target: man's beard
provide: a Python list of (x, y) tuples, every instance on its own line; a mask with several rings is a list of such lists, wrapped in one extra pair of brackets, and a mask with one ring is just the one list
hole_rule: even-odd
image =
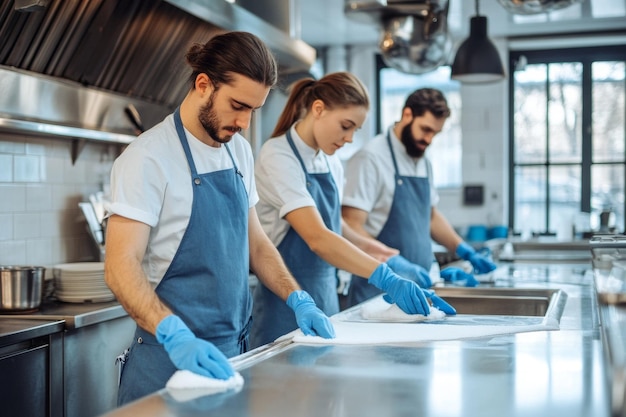
[(219, 121), (216, 113), (214, 109), (214, 102), (213, 93), (212, 93), (207, 104), (201, 107), (200, 109), (198, 118), (203, 127), (210, 137), (217, 142), (222, 143), (226, 143), (230, 141), (235, 133), (240, 131), (241, 129), (237, 128), (233, 128), (233, 135), (228, 135), (223, 137), (219, 137)]
[[(405, 147), (406, 151), (409, 156), (419, 158), (424, 155), (425, 151), (421, 149), (416, 146), (416, 142), (411, 131), (412, 122), (403, 128), (401, 132), (401, 141)], [(418, 144), (424, 144), (424, 149), (429, 145), (424, 141), (419, 139)]]

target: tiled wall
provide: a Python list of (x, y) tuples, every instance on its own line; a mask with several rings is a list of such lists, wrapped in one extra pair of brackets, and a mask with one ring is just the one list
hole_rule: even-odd
[(0, 265), (36, 265), (49, 267), (59, 263), (91, 261), (99, 261), (99, 250), (88, 233), (83, 215), (78, 206), (79, 202), (88, 200), (90, 194), (102, 190), (104, 185), (108, 183), (112, 162), (120, 150), (118, 146), (94, 142), (84, 142), (76, 161), (72, 165), (72, 139), (37, 138), (15, 134), (0, 133)]

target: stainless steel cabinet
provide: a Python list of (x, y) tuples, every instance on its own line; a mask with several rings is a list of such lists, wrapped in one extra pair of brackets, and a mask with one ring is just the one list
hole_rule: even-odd
[[(35, 347), (31, 338), (26, 339), (22, 336), (25, 331), (32, 332), (47, 320), (58, 320), (58, 332), (48, 343), (50, 347), (47, 360), (42, 353), (32, 352), (29, 357), (12, 364), (6, 369), (0, 368), (0, 391), (15, 381), (11, 374), (18, 373), (34, 375), (27, 380), (20, 380), (19, 386), (11, 387), (14, 393), (0, 397), (0, 416), (38, 417), (42, 416), (61, 417), (91, 417), (98, 416), (116, 407), (117, 402), (118, 370), (114, 360), (131, 342), (136, 324), (116, 301), (102, 303), (71, 303), (47, 302), (35, 313), (0, 317), (0, 359)], [(47, 385), (49, 391), (50, 413), (39, 414), (39, 387), (36, 396), (32, 390), (46, 380), (51, 382)], [(14, 414), (5, 414), (5, 404), (17, 404), (17, 399), (31, 398), (33, 409), (26, 409), (24, 413), (17, 407)], [(24, 329), (4, 328), (10, 323), (23, 323)], [(10, 351), (4, 352), (4, 346), (14, 345)], [(6, 402), (6, 397), (12, 401)]]
[[(42, 326), (36, 327), (32, 331), (23, 327), (19, 324), (3, 321), (0, 327), (0, 380), (0, 401), (3, 417), (62, 417), (64, 413), (63, 396), (63, 385), (62, 354), (63, 346), (62, 323), (46, 329)], [(53, 333), (40, 335), (49, 331)]]
[(117, 404), (118, 378), (118, 370), (115, 359), (125, 348), (129, 347), (135, 328), (135, 323), (130, 317), (126, 316), (83, 327), (66, 330), (64, 344), (64, 383), (66, 412), (64, 417), (92, 417), (100, 415), (115, 408)]

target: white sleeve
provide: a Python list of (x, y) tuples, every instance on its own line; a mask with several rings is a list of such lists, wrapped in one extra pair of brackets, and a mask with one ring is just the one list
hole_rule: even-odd
[(428, 174), (430, 193), (430, 201), (431, 207), (435, 207), (438, 205), (439, 201), (439, 195), (437, 189), (435, 188), (434, 181), (434, 177), (433, 173), (432, 166), (429, 160), (425, 158), (424, 160), (428, 166), (427, 170)]
[(280, 146), (279, 139), (271, 139), (261, 148), (255, 167), (255, 175), (258, 193), (261, 200), (275, 208), (279, 213), (279, 218), (284, 218), (285, 215), (294, 210), (302, 207), (315, 206), (315, 202), (308, 191), (306, 185), (306, 177), (298, 160), (290, 148)]
[(152, 227), (157, 225), (167, 184), (166, 179), (158, 161), (153, 158), (153, 154), (144, 151), (141, 145), (130, 146), (115, 160), (111, 173), (111, 203), (108, 208), (109, 214), (116, 214), (145, 223)]
[(376, 156), (364, 151), (359, 151), (349, 159), (346, 165), (346, 179), (343, 196), (342, 205), (349, 206), (369, 212), (373, 209), (380, 193), (381, 183), (380, 178), (379, 167), (376, 161)]

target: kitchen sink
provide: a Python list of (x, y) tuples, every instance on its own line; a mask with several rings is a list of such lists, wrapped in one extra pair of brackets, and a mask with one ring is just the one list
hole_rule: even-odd
[(563, 290), (538, 288), (466, 288), (453, 287), (439, 287), (434, 289), (437, 294), (457, 309), (457, 314), (511, 316), (551, 316), (558, 321), (561, 317), (567, 296)]
[[(518, 326), (521, 330), (530, 326), (557, 329), (567, 301), (567, 295), (563, 290), (543, 288), (479, 287), (434, 287), (435, 293), (456, 309), (457, 315), (447, 315), (442, 318), (433, 318), (424, 321), (418, 320), (425, 324), (475, 326)], [(383, 323), (408, 321), (384, 316), (372, 318), (372, 311), (385, 311), (386, 305), (380, 296), (336, 314), (336, 320), (347, 322), (372, 323)], [(362, 315), (365, 307), (368, 311), (367, 316)]]

